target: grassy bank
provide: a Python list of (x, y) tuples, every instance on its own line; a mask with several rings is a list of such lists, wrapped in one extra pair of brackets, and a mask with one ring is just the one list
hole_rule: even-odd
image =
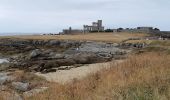
[(165, 54), (153, 53), (147, 53), (139, 55), (134, 55), (130, 56), (127, 60), (120, 64), (114, 65), (116, 64), (111, 64), (111, 69), (107, 70), (103, 70), (94, 75), (90, 75), (90, 76), (84, 79), (80, 80), (76, 80), (72, 83), (64, 85), (60, 85), (55, 83), (50, 83), (50, 89), (47, 91), (43, 93), (30, 98), (25, 98), (28, 100), (169, 100), (170, 98), (170, 56)]
[(22, 39), (28, 39), (43, 40), (48, 40), (52, 39), (61, 40), (70, 40), (85, 41), (97, 41), (102, 42), (100, 41), (105, 42), (122, 42), (120, 41), (125, 40), (129, 38), (137, 38), (141, 37), (148, 36), (148, 34), (136, 33), (86, 33), (88, 34), (84, 34), (70, 35), (32, 35), (24, 36), (26, 35), (20, 36), (12, 36), (0, 37), (0, 39), (3, 38), (7, 38)]

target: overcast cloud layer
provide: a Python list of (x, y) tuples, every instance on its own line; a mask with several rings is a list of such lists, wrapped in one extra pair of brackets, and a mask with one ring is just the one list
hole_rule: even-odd
[(21, 32), (25, 33), (48, 32), (59, 32), (64, 28), (68, 28), (70, 25), (74, 28), (82, 28), (83, 24), (91, 24), (92, 21), (96, 21), (98, 19), (102, 19), (104, 24), (108, 28), (128, 27), (147, 26), (151, 26), (160, 28), (162, 30), (170, 30), (170, 0), (0, 0), (0, 33), (8, 33)]

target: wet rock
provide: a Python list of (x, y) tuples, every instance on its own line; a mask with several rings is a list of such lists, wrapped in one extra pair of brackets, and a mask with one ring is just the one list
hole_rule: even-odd
[(12, 82), (12, 86), (17, 90), (24, 92), (24, 91), (28, 91), (29, 89), (29, 83), (16, 82)]
[(47, 90), (49, 88), (47, 87), (39, 87), (41, 88), (34, 89), (23, 93), (23, 96), (26, 97), (30, 97), (38, 94)]

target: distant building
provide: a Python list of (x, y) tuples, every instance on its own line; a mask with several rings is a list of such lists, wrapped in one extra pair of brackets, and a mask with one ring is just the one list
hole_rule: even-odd
[(83, 28), (84, 33), (95, 32), (99, 32), (104, 31), (104, 27), (102, 25), (102, 20), (98, 20), (97, 22), (93, 22), (92, 25), (84, 25)]
[(135, 28), (130, 28), (122, 29), (124, 28), (113, 29), (113, 32), (122, 32), (135, 33), (150, 33), (159, 32), (160, 30), (156, 28), (155, 29), (152, 27), (139, 27)]
[(150, 33), (151, 32), (154, 30), (153, 27), (137, 27), (137, 30), (140, 32)]
[(63, 29), (63, 32), (60, 32), (60, 34), (78, 34), (83, 33), (83, 30), (76, 29), (72, 29), (70, 26), (69, 29)]

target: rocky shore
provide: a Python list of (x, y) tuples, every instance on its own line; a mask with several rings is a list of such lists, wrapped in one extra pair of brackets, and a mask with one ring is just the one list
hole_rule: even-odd
[[(39, 73), (40, 76), (42, 76), (46, 73), (47, 76), (52, 75), (51, 79), (56, 79), (56, 81), (63, 77), (67, 77), (69, 76), (69, 73), (77, 73), (78, 70), (80, 76), (76, 76), (76, 74), (72, 74), (72, 78), (70, 80), (76, 77), (80, 78), (91, 72), (95, 72), (103, 68), (102, 66), (95, 65), (97, 63), (101, 64), (102, 63), (109, 62), (115, 60), (120, 60), (125, 59), (127, 55), (136, 49), (141, 49), (147, 45), (143, 43), (124, 43), (126, 42), (118, 43), (109, 43), (89, 41), (74, 41), (68, 40), (70, 41), (58, 40), (31, 40), (17, 39), (5, 38), (0, 40), (0, 93), (5, 95), (9, 95), (6, 99), (11, 99), (10, 97), (15, 100), (23, 100), (23, 97), (28, 97), (36, 94), (37, 93), (42, 92), (48, 89), (47, 85), (41, 85), (47, 81), (38, 78), (35, 73)], [(63, 73), (66, 75), (57, 75)], [(68, 78), (63, 81), (68, 81)], [(56, 72), (53, 74), (49, 72)], [(94, 64), (90, 66), (87, 65)], [(56, 75), (59, 77), (57, 79)]]
[(114, 43), (93, 42), (91, 41), (71, 41), (51, 40), (31, 40), (11, 39), (1, 39), (0, 42), (0, 53), (4, 56), (8, 57), (10, 63), (6, 64), (1, 64), (1, 70), (4, 70), (8, 68), (16, 68), (33, 72), (41, 72), (43, 73), (54, 72), (58, 69), (63, 66), (74, 66), (76, 67), (82, 64), (87, 64), (98, 63), (107, 62), (116, 59), (121, 59), (125, 58), (128, 53), (133, 49), (130, 48), (141, 48), (145, 46), (145, 44), (130, 44), (120, 43), (122, 44)]

